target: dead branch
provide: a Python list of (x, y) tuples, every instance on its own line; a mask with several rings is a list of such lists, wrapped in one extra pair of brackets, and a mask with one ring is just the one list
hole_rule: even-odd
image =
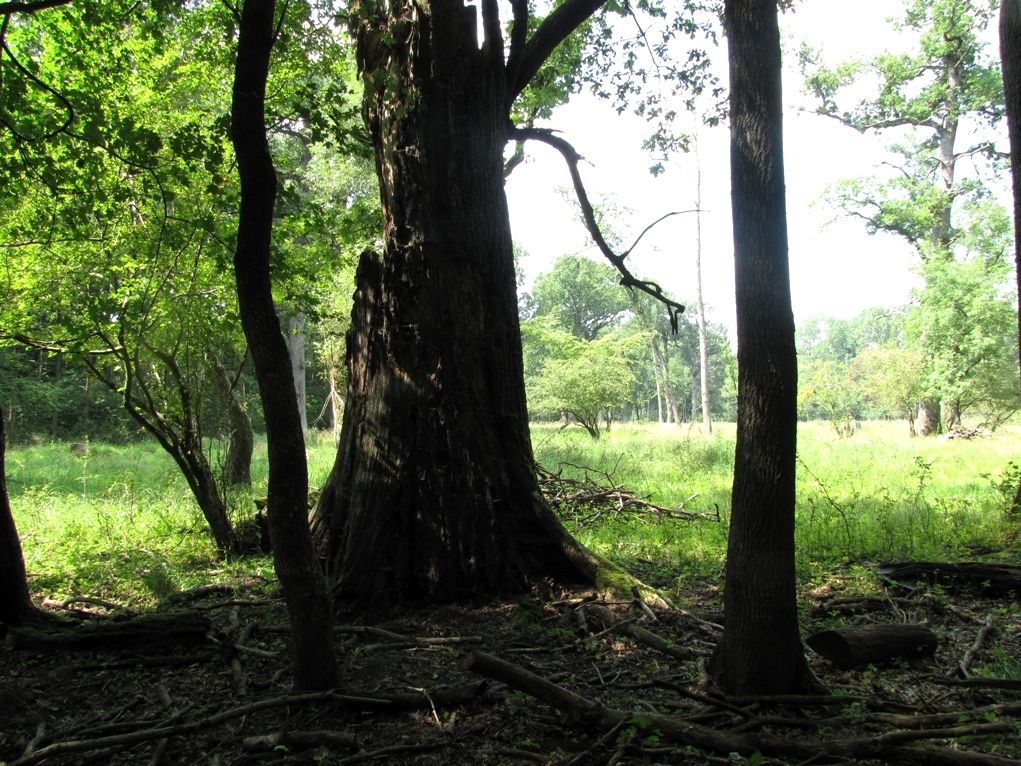
[(963, 678), (970, 678), (970, 667), (975, 657), (980, 650), (985, 640), (993, 629), (994, 623), (994, 616), (990, 613), (987, 617), (981, 629), (979, 630), (973, 643), (964, 654), (959, 664), (959, 669)]
[(613, 629), (630, 637), (639, 643), (660, 652), (681, 660), (687, 660), (700, 656), (698, 652), (683, 648), (671, 643), (645, 628), (633, 622), (618, 620), (612, 612), (604, 606), (592, 603), (585, 606), (583, 610), (579, 609), (577, 613), (589, 612), (602, 622), (607, 630)]
[[(658, 521), (673, 519), (688, 521), (720, 521), (719, 516), (686, 511), (681, 508), (673, 509), (654, 504), (646, 498), (638, 497), (621, 486), (614, 484), (610, 474), (579, 466), (585, 473), (585, 479), (575, 479), (562, 474), (564, 463), (554, 473), (537, 464), (536, 469), (541, 491), (552, 507), (579, 527), (588, 525), (607, 515), (617, 516), (628, 513), (639, 515), (648, 514)], [(598, 473), (604, 477), (606, 484), (599, 483), (591, 476)]]
[(881, 759), (900, 764), (944, 764), (948, 766), (1007, 766), (1017, 761), (998, 756), (936, 747), (910, 747), (908, 743), (932, 739), (1005, 733), (1013, 729), (1013, 722), (976, 724), (948, 728), (890, 732), (873, 737), (812, 742), (804, 739), (791, 740), (776, 736), (742, 732), (724, 731), (688, 722), (679, 718), (644, 711), (639, 715), (610, 708), (597, 701), (583, 697), (548, 681), (523, 668), (483, 653), (475, 653), (468, 658), (467, 668), (529, 694), (566, 713), (572, 720), (589, 727), (606, 730), (626, 721), (641, 719), (641, 725), (657, 732), (665, 739), (711, 751), (726, 753), (761, 753), (768, 756), (804, 759), (837, 758)]
[(27, 766), (56, 756), (100, 750), (105, 748), (132, 745), (173, 736), (180, 736), (215, 727), (232, 720), (265, 710), (296, 705), (326, 703), (364, 710), (402, 710), (419, 709), (430, 710), (434, 704), (441, 706), (464, 704), (476, 698), (485, 687), (484, 681), (458, 687), (442, 688), (430, 691), (428, 695), (412, 693), (390, 693), (360, 692), (352, 690), (302, 693), (269, 698), (226, 710), (210, 716), (175, 725), (157, 726), (127, 733), (54, 743), (12, 761), (9, 766)]
[(296, 750), (306, 750), (318, 747), (325, 747), (333, 749), (357, 750), (360, 746), (355, 735), (348, 732), (328, 730), (318, 730), (314, 731), (284, 731), (267, 734), (246, 737), (242, 742), (242, 748), (247, 752), (266, 752), (273, 751), (280, 747)]

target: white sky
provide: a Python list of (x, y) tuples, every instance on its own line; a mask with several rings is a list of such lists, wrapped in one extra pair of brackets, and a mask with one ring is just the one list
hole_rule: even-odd
[[(821, 198), (828, 185), (841, 179), (870, 174), (884, 157), (882, 137), (862, 136), (833, 120), (799, 111), (808, 104), (793, 62), (785, 73), (785, 156), (792, 293), (796, 321), (801, 322), (814, 315), (851, 318), (870, 306), (906, 305), (917, 282), (912, 272), (914, 257), (910, 246), (892, 235), (868, 236), (859, 220), (841, 219)], [(590, 163), (581, 170), (592, 200), (634, 212), (613, 222), (628, 245), (646, 225), (668, 211), (694, 208), (695, 192), (694, 158), (679, 155), (664, 175), (656, 179), (647, 171), (652, 160), (640, 149), (645, 127), (631, 115), (618, 116), (610, 105), (584, 95), (560, 110), (550, 122)], [(529, 148), (529, 161), (515, 169), (507, 184), (514, 240), (529, 253), (524, 265), (527, 286), (561, 254), (582, 252), (597, 257), (595, 248), (586, 249), (586, 232), (562, 192), (571, 184), (563, 161), (553, 149), (533, 143)], [(795, 13), (781, 16), (785, 49), (794, 52), (802, 39), (823, 51), (828, 64), (897, 47), (897, 38), (886, 20), (900, 5), (886, 0), (803, 0)], [(729, 139), (726, 125), (701, 132), (703, 191), (703, 287), (710, 320), (729, 326), (732, 338), (735, 319), (729, 184)], [(636, 275), (658, 281), (693, 309), (695, 228), (692, 214), (664, 221), (646, 237), (630, 259)]]

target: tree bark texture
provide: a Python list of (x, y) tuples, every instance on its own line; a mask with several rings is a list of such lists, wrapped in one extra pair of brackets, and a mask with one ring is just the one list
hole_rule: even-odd
[(9, 500), (6, 482), (5, 461), (5, 443), (3, 409), (0, 405), (0, 622), (12, 625), (18, 625), (35, 621), (38, 613), (31, 599), (21, 545)]
[(736, 286), (739, 387), (737, 439), (725, 587), (725, 632), (713, 658), (713, 675), (722, 688), (733, 694), (790, 693), (805, 690), (816, 683), (806, 663), (800, 638), (796, 608), (794, 530), (797, 370), (789, 280), (782, 136), (780, 44), (775, 0), (726, 0), (725, 15), (730, 67), (731, 173)]
[(267, 434), (269, 467), (267, 511), (275, 568), (283, 589), (292, 627), (292, 661), (297, 689), (325, 689), (336, 684), (336, 663), (332, 638), (332, 604), (326, 580), (315, 559), (307, 519), (308, 480), (304, 441), (291, 372), (290, 357), (273, 302), (270, 275), (270, 250), (276, 190), (276, 175), (266, 135), (265, 92), (274, 37), (275, 0), (246, 0), (241, 11), (232, 105), (231, 136), (237, 157), (241, 186), (237, 247), (234, 262), (242, 325), (251, 351), (264, 410)]
[[(1010, 145), (1010, 156), (1013, 202), (1013, 217), (1015, 240), (1015, 260), (1018, 295), (1021, 295), (1021, 0), (1002, 0), (1000, 9), (999, 32), (1002, 74), (1005, 96), (1005, 103)], [(1021, 515), (1021, 482), (1019, 482), (1013, 504), (1013, 512)], [(1021, 340), (1021, 307), (1019, 307), (1018, 320), (1018, 335)]]
[(365, 118), (375, 148), (384, 223), (385, 252), (361, 256), (348, 348), (349, 382), (337, 459), (314, 513), (313, 531), (337, 595), (371, 604), (416, 599), (447, 601), (521, 590), (531, 576), (546, 575), (570, 581), (592, 581), (599, 561), (569, 537), (540, 494), (535, 474), (527, 422), (510, 227), (503, 185), (503, 149), (507, 138), (514, 81), (503, 59), (503, 44), (495, 4), (484, 3), (486, 44), (478, 45), (475, 8), (452, 2), (425, 4), (395, 0), (384, 14), (352, 20), (365, 87)]

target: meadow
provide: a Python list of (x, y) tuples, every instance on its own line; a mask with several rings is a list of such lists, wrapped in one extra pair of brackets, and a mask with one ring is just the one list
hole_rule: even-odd
[[(839, 570), (868, 587), (868, 562), (899, 559), (960, 559), (1002, 550), (1011, 532), (1006, 511), (1019, 474), (1021, 426), (1011, 425), (973, 439), (911, 439), (903, 422), (869, 422), (850, 438), (838, 438), (827, 423), (802, 423), (799, 430), (797, 537), (799, 575), (808, 584)], [(153, 443), (126, 445), (92, 444), (87, 454), (74, 454), (66, 442), (8, 449), (7, 457), (9, 491), (35, 593), (54, 600), (88, 596), (133, 606), (155, 605), (178, 591), (213, 581), (273, 585), (272, 564), (266, 556), (229, 561), (218, 559), (186, 485), (171, 460)], [(549, 470), (620, 486), (661, 506), (695, 512), (718, 520), (665, 520), (650, 513), (622, 513), (573, 529), (582, 541), (657, 586), (682, 595), (687, 586), (720, 580), (725, 552), (734, 443), (734, 424), (718, 424), (713, 435), (705, 438), (697, 428), (623, 424), (594, 441), (581, 429), (560, 430), (552, 425), (533, 425), (533, 443), (537, 461)], [(254, 489), (229, 498), (235, 522), (253, 516), (253, 498), (264, 495), (266, 462), (263, 442), (253, 462)], [(334, 448), (326, 434), (310, 437), (309, 454), (312, 487), (322, 484), (332, 465)]]

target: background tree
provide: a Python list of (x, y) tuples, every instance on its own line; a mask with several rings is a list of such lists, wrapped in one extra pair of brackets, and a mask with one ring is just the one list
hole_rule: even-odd
[[(835, 201), (847, 214), (862, 219), (870, 232), (891, 232), (906, 239), (920, 256), (927, 280), (935, 270), (952, 268), (959, 234), (954, 218), (966, 202), (981, 199), (986, 192), (979, 172), (966, 179), (963, 173), (965, 159), (976, 166), (984, 160), (997, 164), (998, 153), (987, 129), (1002, 119), (1002, 93), (997, 66), (985, 56), (979, 36), (989, 21), (993, 5), (983, 0), (911, 0), (905, 4), (903, 27), (917, 35), (918, 51), (882, 54), (867, 62), (849, 62), (832, 69), (815, 67), (807, 79), (808, 87), (820, 103), (818, 111), (862, 132), (881, 131), (897, 135), (890, 175), (851, 181), (836, 186)], [(940, 400), (950, 382), (945, 378), (936, 357), (947, 352), (934, 336), (924, 350), (927, 367), (927, 390), (920, 409), (919, 432), (926, 436), (940, 428)], [(871, 77), (879, 81), (879, 93), (843, 110), (838, 103), (843, 90)], [(818, 62), (807, 49), (802, 60), (813, 65)], [(962, 148), (964, 138), (976, 138)], [(927, 281), (925, 289), (939, 289)]]
[(620, 275), (609, 265), (579, 255), (563, 255), (556, 260), (552, 269), (536, 277), (528, 302), (530, 316), (552, 316), (564, 328), (576, 337), (589, 341), (596, 339), (602, 331), (613, 326), (628, 312), (628, 295), (619, 287)]
[(730, 694), (794, 693), (814, 687), (817, 683), (807, 665), (799, 633), (796, 599), (794, 536), (797, 368), (789, 279), (782, 137), (781, 56), (776, 3), (772, 0), (727, 0), (724, 7), (730, 69), (731, 176), (737, 300), (738, 387), (738, 426), (725, 587), (725, 631), (711, 661), (713, 679)]

